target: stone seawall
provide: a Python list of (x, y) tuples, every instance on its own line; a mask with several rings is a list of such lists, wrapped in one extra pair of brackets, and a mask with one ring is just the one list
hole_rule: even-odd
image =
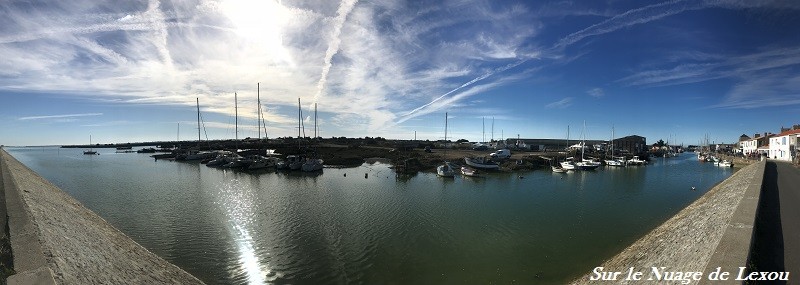
[(16, 160), (4, 150), (0, 149), (0, 171), (2, 175), (2, 184), (8, 215), (9, 230), (16, 274), (8, 278), (9, 284), (42, 284), (41, 282), (61, 284), (203, 284), (200, 280), (147, 250), (58, 188)]
[[(690, 205), (612, 258), (598, 265), (606, 272), (619, 271), (623, 272), (615, 281), (594, 281), (590, 279), (595, 274), (591, 272), (571, 282), (575, 284), (688, 284), (705, 283), (710, 272), (719, 267), (735, 276), (739, 266), (746, 266), (754, 219), (765, 168), (765, 162), (759, 162), (743, 168), (716, 186)], [(652, 267), (662, 268), (674, 272), (704, 272), (701, 281), (690, 280), (685, 283), (681, 281), (663, 281), (653, 280), (629, 281), (624, 278), (631, 266), (644, 273), (644, 280), (650, 276)], [(737, 284), (742, 281), (728, 281)]]

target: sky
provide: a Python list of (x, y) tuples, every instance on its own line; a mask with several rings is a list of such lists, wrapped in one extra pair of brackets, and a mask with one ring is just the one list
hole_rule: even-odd
[[(695, 1), (474, 1), (316, 0), (304, 1), (206, 0), (185, 1), (28, 1), (0, 1), (0, 136), (0, 145), (58, 145), (94, 143), (112, 143), (198, 139), (197, 104), (202, 118), (200, 139), (257, 138), (258, 98), (263, 116), (262, 137), (298, 136), (298, 120), (302, 120), (306, 137), (314, 135), (315, 104), (317, 132), (322, 137), (383, 137), (393, 139), (444, 139), (447, 113), (447, 138), (480, 141), (503, 138), (581, 138), (604, 140), (613, 136), (642, 135), (652, 144), (660, 139), (676, 144), (700, 144), (707, 136), (712, 143), (733, 143), (743, 134), (774, 132), (800, 122), (800, 2), (721, 0)], [(237, 109), (239, 132), (235, 131)]]

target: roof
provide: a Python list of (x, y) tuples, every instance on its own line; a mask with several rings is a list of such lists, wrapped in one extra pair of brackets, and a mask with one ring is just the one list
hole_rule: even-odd
[(790, 130), (782, 132), (776, 135), (777, 136), (785, 136), (793, 134), (797, 134), (800, 133), (800, 129), (793, 129), (795, 130)]

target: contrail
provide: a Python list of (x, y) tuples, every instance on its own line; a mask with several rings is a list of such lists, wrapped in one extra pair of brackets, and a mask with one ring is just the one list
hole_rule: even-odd
[(413, 118), (415, 113), (429, 106), (451, 94), (471, 85), (475, 83), (485, 79), (497, 73), (503, 72), (509, 69), (516, 67), (529, 60), (530, 59), (526, 58), (514, 63), (509, 64), (505, 66), (498, 68), (480, 76), (470, 81), (465, 83), (458, 87), (438, 97), (430, 102), (425, 104), (406, 113), (402, 115), (403, 117), (396, 123), (401, 123)]
[(689, 10), (697, 10), (713, 6), (705, 1), (694, 1), (674, 0), (630, 10), (577, 32), (568, 35), (557, 42), (553, 48), (563, 48), (573, 44), (587, 37), (609, 33), (626, 27), (649, 22)]
[[(557, 42), (551, 49), (560, 49), (573, 44), (587, 37), (609, 33), (623, 28), (652, 21), (689, 10), (696, 10), (706, 8), (712, 6), (720, 6), (720, 4), (706, 1), (697, 1), (674, 0), (630, 10), (577, 32), (568, 35)], [(417, 112), (456, 92), (477, 82), (526, 62), (529, 59), (524, 59), (520, 61), (494, 70), (478, 77), (438, 97), (430, 102), (403, 114), (401, 119), (397, 121), (398, 124), (414, 117)]]
[(357, 2), (357, 0), (343, 0), (340, 5), (337, 11), (337, 15), (334, 19), (334, 26), (331, 37), (331, 41), (328, 46), (321, 75), (317, 85), (317, 90), (312, 103), (316, 103), (324, 88), (331, 65), (332, 67), (331, 61), (334, 55), (338, 53), (341, 41), (340, 36), (342, 27), (346, 20), (347, 15), (350, 13)]
[(31, 120), (46, 119), (50, 119), (69, 118), (74, 117), (95, 116), (99, 116), (104, 114), (102, 113), (83, 113), (79, 114), (73, 114), (55, 115), (33, 116), (25, 117), (21, 117), (16, 120)]

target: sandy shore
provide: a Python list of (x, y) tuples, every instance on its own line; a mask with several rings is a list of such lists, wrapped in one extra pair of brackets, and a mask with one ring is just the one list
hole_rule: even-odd
[(13, 180), (17, 186), (22, 199), (28, 208), (37, 230), (40, 243), (48, 265), (54, 274), (55, 281), (59, 284), (203, 284), (200, 280), (147, 250), (119, 231), (97, 215), (83, 206), (79, 202), (20, 163), (4, 151), (0, 150), (0, 156), (7, 164)]
[[(625, 275), (629, 267), (634, 267), (639, 271), (644, 272), (646, 279), (651, 267), (665, 267), (671, 271), (704, 271), (710, 259), (721, 239), (729, 222), (748, 187), (755, 179), (755, 175), (764, 175), (757, 171), (756, 163), (740, 170), (725, 181), (716, 186), (707, 193), (661, 225), (612, 258), (598, 265), (604, 267), (604, 271), (622, 271)], [(628, 281), (624, 280), (608, 281), (591, 281), (591, 268), (587, 274), (573, 281), (572, 284), (592, 284), (596, 283), (611, 284), (665, 284), (666, 281)]]

